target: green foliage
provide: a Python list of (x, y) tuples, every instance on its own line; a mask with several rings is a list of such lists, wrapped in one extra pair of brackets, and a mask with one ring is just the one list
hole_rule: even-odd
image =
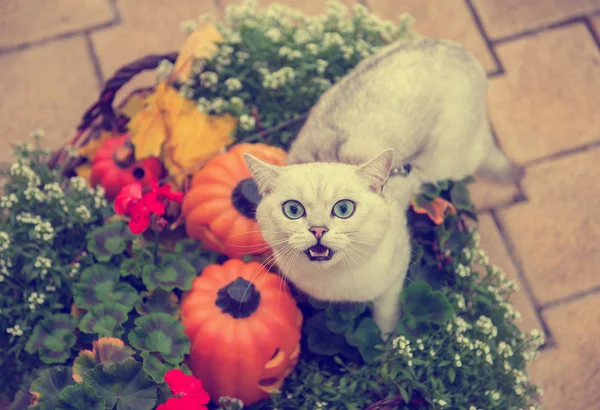
[(33, 354), (38, 353), (40, 359), (46, 364), (65, 363), (70, 356), (70, 349), (74, 346), (76, 339), (74, 332), (76, 325), (76, 320), (70, 316), (65, 314), (56, 314), (38, 322), (30, 336), (25, 348), (28, 353)]
[(162, 358), (167, 362), (173, 364), (177, 364), (182, 362), (185, 355), (189, 353), (190, 349), (190, 341), (184, 333), (184, 326), (174, 317), (165, 313), (153, 313), (137, 318), (135, 321), (136, 328), (129, 334), (129, 342), (135, 349), (159, 353)]
[(86, 233), (100, 225), (110, 212), (101, 190), (89, 189), (83, 178), (63, 178), (56, 170), (52, 170), (47, 166), (48, 152), (39, 148), (40, 130), (32, 133), (33, 143), (14, 146), (14, 163), (6, 170), (0, 170), (0, 178), (3, 182), (0, 195), (0, 330), (0, 397), (12, 397), (18, 389), (20, 379), (27, 380), (34, 369), (40, 368), (43, 364), (37, 353), (30, 353), (24, 348), (40, 320), (65, 311), (64, 307), (70, 304), (72, 283), (77, 279), (79, 270), (94, 261), (84, 253)]
[[(180, 241), (173, 252), (131, 234), (125, 223), (104, 221), (110, 212), (101, 192), (87, 188), (81, 179), (64, 180), (45, 166), (43, 154), (18, 148), (18, 163), (11, 168), (5, 195), (0, 200), (0, 324), (10, 331), (0, 336), (0, 389), (10, 397), (22, 374), (23, 386), (12, 407), (21, 410), (31, 394), (37, 399), (30, 409), (154, 409), (172, 395), (163, 378), (168, 369), (190, 370), (182, 363), (191, 348), (178, 317), (181, 296), (205, 266), (223, 257), (201, 249), (199, 241)], [(414, 203), (434, 213), (438, 197), (454, 204), (437, 225), (426, 214), (407, 211), (412, 237), (412, 259), (401, 299), (403, 315), (396, 335), (383, 341), (368, 304), (300, 303), (304, 317), (302, 348), (298, 364), (279, 392), (250, 409), (348, 409), (385, 408), (410, 409), (458, 409), (517, 410), (533, 404), (536, 388), (528, 381), (524, 371), (542, 341), (540, 332), (523, 335), (513, 323), (517, 315), (507, 300), (514, 289), (478, 248), (476, 232), (466, 227), (466, 218), (477, 219), (468, 192), (469, 177), (462, 181), (442, 181), (424, 186)], [(334, 4), (324, 16), (308, 17), (277, 5), (262, 13), (249, 4), (232, 7), (223, 21), (216, 24), (226, 37), (214, 59), (194, 61), (192, 79), (177, 86), (182, 95), (195, 101), (199, 109), (214, 114), (228, 112), (240, 117), (236, 141), (257, 139), (255, 133), (307, 113), (324, 91), (366, 57), (397, 38), (411, 38), (404, 21), (400, 26), (381, 21), (359, 4), (348, 17)], [(266, 135), (264, 142), (287, 148), (303, 121), (297, 121)], [(240, 408), (237, 401), (222, 397), (222, 409)]]
[(124, 332), (123, 324), (128, 318), (128, 314), (132, 309), (117, 302), (113, 303), (103, 303), (93, 306), (82, 318), (78, 326), (81, 331), (85, 333), (98, 335), (98, 337), (111, 337), (109, 336), (120, 337)]
[(132, 358), (127, 358), (121, 362), (112, 364), (108, 366), (98, 365), (84, 375), (84, 382), (88, 383), (105, 401), (105, 409), (130, 410), (154, 410), (157, 399), (157, 390), (156, 383), (142, 370), (142, 363)]

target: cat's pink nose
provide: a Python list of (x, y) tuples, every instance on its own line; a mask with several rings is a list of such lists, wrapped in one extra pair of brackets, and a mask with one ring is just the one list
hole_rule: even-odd
[(322, 237), (328, 230), (326, 227), (318, 226), (314, 226), (309, 228), (309, 231), (311, 231), (317, 239), (321, 239)]

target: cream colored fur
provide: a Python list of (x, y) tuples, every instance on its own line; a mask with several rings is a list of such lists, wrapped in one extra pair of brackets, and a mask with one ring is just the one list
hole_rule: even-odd
[[(463, 48), (449, 41), (424, 39), (416, 41), (394, 43), (364, 61), (324, 94), (313, 109), (288, 154), (288, 166), (272, 167), (247, 154), (246, 159), (264, 197), (257, 210), (257, 219), (266, 241), (273, 247), (276, 261), (283, 274), (305, 292), (318, 299), (332, 301), (373, 301), (374, 317), (383, 334), (395, 331), (399, 317), (399, 297), (410, 259), (410, 245), (405, 213), (409, 201), (423, 183), (446, 179), (460, 179), (476, 172), (489, 179), (501, 182), (517, 181), (522, 175), (521, 169), (510, 162), (492, 140), (486, 107), (487, 83), (485, 72), (477, 60)], [(330, 229), (323, 237), (322, 244), (337, 251), (329, 262), (310, 262), (303, 251), (317, 243), (308, 229), (312, 226), (326, 226)], [(306, 217), (291, 221), (282, 213), (282, 203), (290, 199), (299, 200), (306, 207)], [(347, 219), (336, 218), (330, 213), (333, 206), (339, 199), (351, 199), (357, 203), (355, 214)], [(413, 170), (407, 177), (395, 176), (388, 179), (390, 169), (409, 162)]]

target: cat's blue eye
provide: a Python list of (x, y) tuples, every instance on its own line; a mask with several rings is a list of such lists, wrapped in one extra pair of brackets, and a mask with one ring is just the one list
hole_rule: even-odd
[(282, 207), (284, 215), (288, 218), (293, 220), (301, 218), (305, 215), (305, 209), (302, 204), (298, 201), (294, 200), (290, 200), (285, 202)]
[(337, 217), (343, 219), (347, 219), (353, 215), (356, 207), (356, 205), (353, 201), (345, 199), (346, 200), (341, 200), (337, 202), (334, 206), (332, 210), (332, 214)]

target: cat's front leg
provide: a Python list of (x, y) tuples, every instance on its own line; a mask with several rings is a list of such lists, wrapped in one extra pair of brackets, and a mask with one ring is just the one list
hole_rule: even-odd
[(373, 316), (374, 320), (380, 329), (384, 340), (392, 333), (395, 332), (399, 323), (401, 313), (400, 296), (404, 280), (404, 274), (402, 277), (397, 280), (390, 286), (378, 297), (373, 302)]

